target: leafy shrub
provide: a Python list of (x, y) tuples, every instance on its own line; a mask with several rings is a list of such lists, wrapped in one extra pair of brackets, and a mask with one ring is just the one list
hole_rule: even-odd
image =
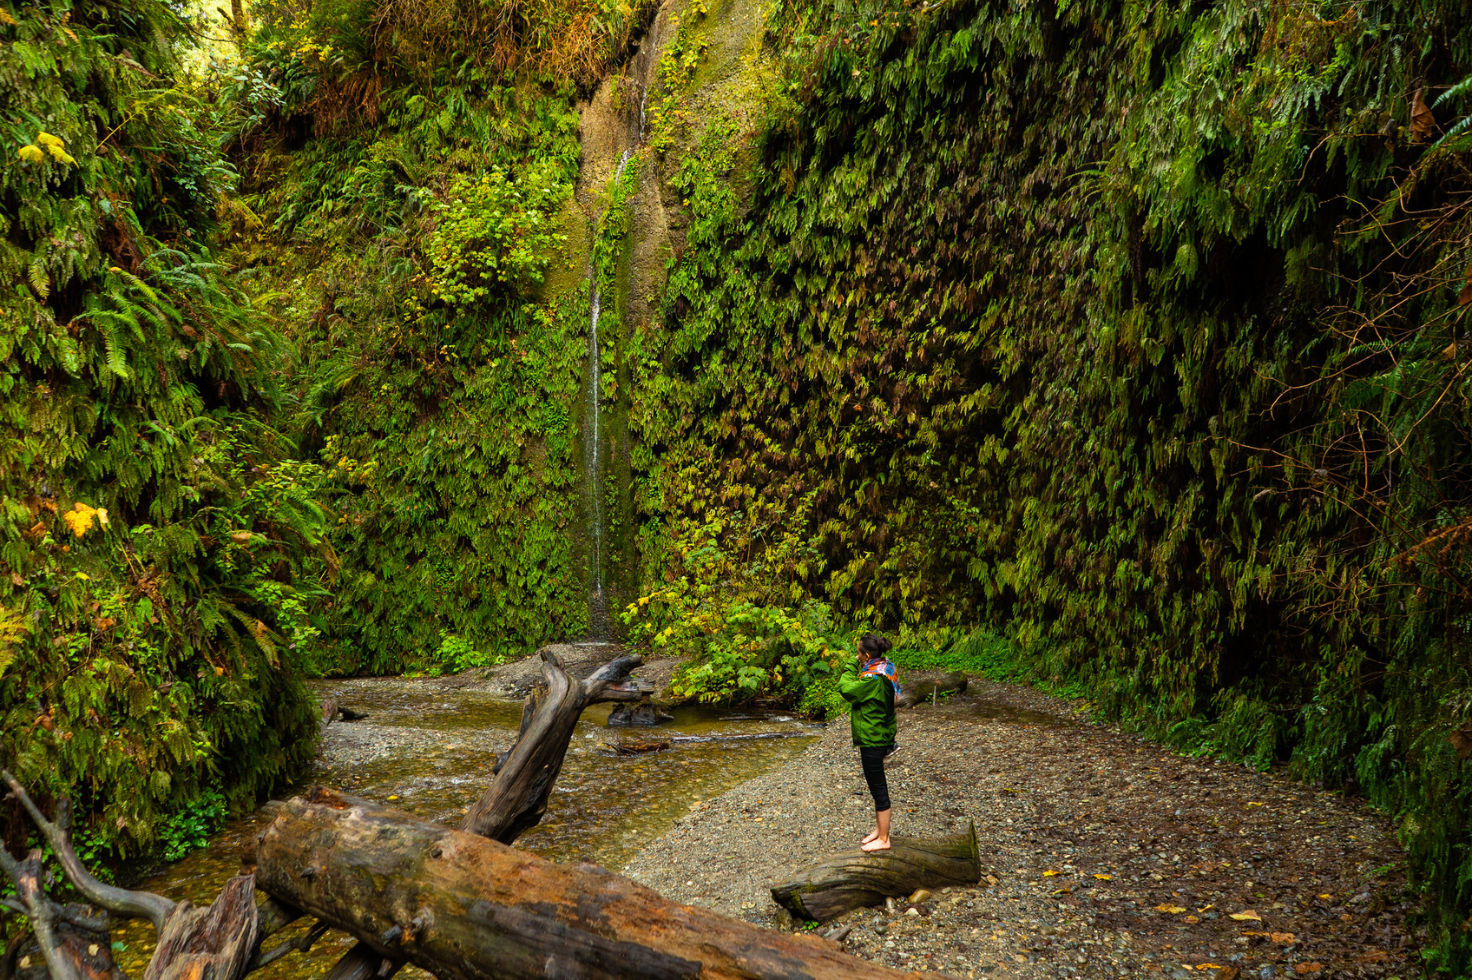
[(567, 237), (556, 231), (552, 214), (572, 189), (552, 160), (530, 166), (515, 178), (498, 168), (476, 178), (459, 175), (453, 178), (444, 200), (434, 203), (439, 222), (426, 250), (434, 271), (431, 282), (437, 295), (451, 305), (469, 305), (507, 289), (516, 290), (541, 281), (555, 250)]
[(437, 674), (443, 671), (457, 673), (475, 667), (494, 665), (504, 661), (504, 657), (496, 655), (478, 648), (474, 644), (455, 634), (442, 630), (440, 645), (436, 652), (436, 664), (431, 673)]
[(676, 538), (669, 553), (678, 564), (666, 585), (640, 598), (623, 613), (629, 641), (691, 657), (674, 678), (670, 690), (677, 696), (711, 702), (735, 702), (760, 697), (800, 699), (808, 688), (829, 676), (844, 654), (827, 605), (814, 599), (791, 601), (796, 584), (807, 575), (816, 556), (802, 537), (791, 530), (774, 541), (764, 541), (762, 532), (738, 513), (689, 524)]
[(207, 789), (177, 812), (164, 821), (159, 831), (159, 840), (166, 860), (173, 861), (180, 859), (192, 851), (208, 846), (209, 839), (222, 823), (228, 812), (225, 797), (215, 789)]

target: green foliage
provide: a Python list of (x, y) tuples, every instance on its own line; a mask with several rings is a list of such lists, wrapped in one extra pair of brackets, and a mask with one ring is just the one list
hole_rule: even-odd
[(918, 643), (919, 637), (901, 636), (890, 656), (891, 661), (904, 670), (927, 670), (960, 671), (973, 675), (979, 675), (995, 681), (1030, 681), (1022, 651), (1004, 636), (987, 629), (978, 629), (956, 636), (952, 630), (942, 634), (932, 643)]
[(427, 248), (433, 269), (432, 288), (438, 296), (451, 305), (469, 305), (499, 290), (540, 282), (553, 252), (567, 237), (554, 231), (553, 211), (572, 191), (555, 163), (548, 162), (530, 167), (521, 177), (511, 178), (498, 169), (476, 178), (456, 175), (447, 192), (448, 200), (434, 204), (439, 220)]
[[(411, 53), (371, 79), (354, 59), (385, 57), (355, 41), (351, 10), (326, 4), (267, 20), (250, 46), (248, 69), (277, 87), (280, 101), (232, 145), (252, 179), (245, 186), (249, 213), (231, 227), (232, 261), (250, 267), (297, 356), (283, 382), (298, 396), (294, 434), (325, 475), (319, 498), (337, 517), (328, 539), (342, 567), (329, 596), (308, 604), (308, 621), (323, 637), (313, 668), (325, 672), (439, 672), (492, 661), (585, 630), (587, 608), (575, 538), (577, 433), (574, 421), (588, 311), (586, 293), (532, 288), (564, 271), (559, 243), (570, 224), (566, 198), (577, 172), (580, 151), (570, 86), (515, 84), (496, 66), (463, 60), (469, 37)], [(300, 143), (292, 127), (301, 112), (313, 112), (315, 137)], [(239, 86), (229, 94), (248, 103), (251, 91)]]
[(687, 242), (671, 266), (662, 322), (639, 338), (633, 415), (642, 539), (656, 586), (676, 527), (713, 507), (740, 508), (812, 544), (827, 571), (808, 591), (838, 618), (891, 630), (985, 622), (1009, 636), (1022, 674), (1089, 692), (1103, 715), (1189, 751), (1212, 751), (1263, 765), (1288, 759), (1300, 777), (1356, 787), (1396, 814), (1420, 884), (1433, 898), (1437, 969), (1465, 973), (1471, 952), (1459, 927), (1472, 907), (1466, 789), (1446, 736), (1466, 720), (1469, 518), (1466, 467), (1472, 396), (1463, 343), (1472, 222), (1459, 114), (1472, 43), (1452, 6), (1403, 0), (1330, 18), (1294, 5), (1157, 5), (1104, 0), (1059, 6), (790, 4), (769, 33), (789, 57), (786, 83), (751, 142), (717, 116), (671, 168)]
[(271, 366), (281, 361), (277, 339), (205, 245), (233, 172), (219, 153), (222, 119), (187, 86), (175, 84), (174, 52), (186, 29), (169, 6), (147, 0), (117, 8), (63, 2), (28, 5), (0, 20), (0, 98), (8, 107), (0, 128), (8, 147), (0, 157), (0, 289), (0, 582), (0, 760), (42, 799), (68, 793), (77, 800), (82, 834), (99, 849), (134, 851), (155, 841), (162, 823), (206, 786), (223, 786), (230, 804), (244, 803), (280, 784), (313, 754), (314, 713), (300, 674), (312, 634), (292, 628), (296, 597), (316, 591), (332, 565), (314, 467), (289, 462), (293, 447), (271, 426), (279, 396)]
[(671, 545), (663, 586), (638, 599), (623, 614), (629, 641), (690, 656), (670, 684), (676, 697), (731, 703), (759, 697), (801, 698), (809, 686), (830, 675), (842, 655), (825, 604), (812, 600), (802, 601), (805, 581), (819, 574), (815, 553), (805, 540), (789, 532), (770, 538), (768, 529), (746, 515), (707, 513), (703, 521), (686, 523)]
[(219, 827), (228, 813), (224, 796), (213, 789), (207, 789), (163, 823), (158, 834), (162, 845), (164, 858), (170, 861), (178, 860), (192, 851), (208, 846), (210, 837)]
[(475, 667), (487, 666), (503, 662), (503, 658), (485, 653), (461, 637), (442, 631), (440, 645), (436, 657), (438, 664), (452, 674)]

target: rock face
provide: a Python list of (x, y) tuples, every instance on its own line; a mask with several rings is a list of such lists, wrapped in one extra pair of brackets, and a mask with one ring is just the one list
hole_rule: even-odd
[(634, 704), (619, 704), (611, 711), (607, 723), (608, 727), (650, 727), (673, 720), (673, 716), (660, 710), (652, 701), (647, 700)]

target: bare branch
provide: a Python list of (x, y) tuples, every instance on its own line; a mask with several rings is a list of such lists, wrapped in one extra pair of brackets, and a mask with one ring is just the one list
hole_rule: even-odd
[[(80, 861), (70, 843), (69, 836), (64, 828), (47, 820), (10, 771), (0, 769), (0, 773), (12, 792), (22, 803), (58, 857), (69, 880), (89, 901), (126, 917), (140, 916), (149, 919), (156, 928), (161, 930), (166, 919), (175, 907), (175, 903), (161, 896), (148, 892), (127, 890), (104, 884), (93, 876)], [(53, 974), (53, 980), (63, 979)]]
[(60, 942), (55, 930), (58, 909), (41, 888), (42, 874), (41, 850), (33, 850), (24, 862), (17, 862), (5, 847), (0, 847), (0, 865), (15, 885), (18, 899), (23, 905), (52, 980), (80, 980), (70, 960), (58, 954)]
[(244, 972), (248, 973), (263, 968), (293, 951), (306, 952), (331, 928), (329, 924), (319, 921), (309, 928), (304, 935), (294, 940), (284, 941), (266, 953), (259, 953), (247, 964)]

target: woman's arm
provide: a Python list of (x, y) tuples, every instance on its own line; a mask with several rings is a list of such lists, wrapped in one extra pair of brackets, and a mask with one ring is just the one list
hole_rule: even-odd
[(844, 664), (838, 683), (838, 689), (841, 696), (847, 701), (852, 703), (863, 699), (867, 693), (865, 682), (868, 678), (860, 678), (857, 660), (850, 659)]

